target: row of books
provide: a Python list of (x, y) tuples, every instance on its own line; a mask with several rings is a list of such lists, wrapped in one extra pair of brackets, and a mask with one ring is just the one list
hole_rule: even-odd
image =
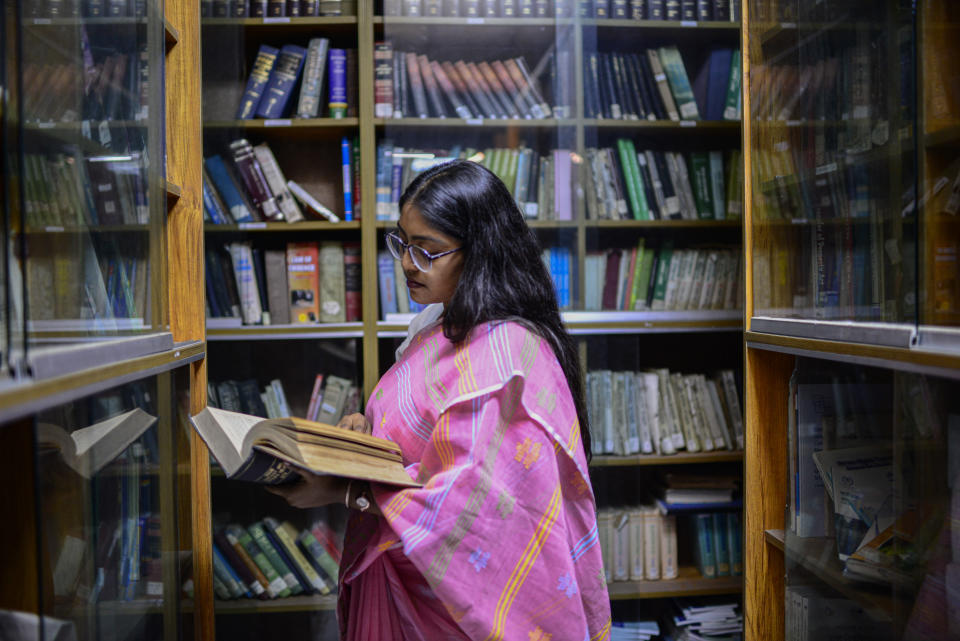
[[(273, 379), (261, 388), (256, 379), (228, 380), (208, 383), (208, 405), (222, 409), (267, 418), (284, 418), (294, 416), (281, 380)], [(309, 401), (303, 418), (317, 422), (336, 425), (343, 416), (358, 412), (360, 407), (360, 387), (349, 380), (332, 374), (318, 373), (315, 377)]]
[[(785, 630), (784, 637), (785, 641), (811, 641), (828, 638), (839, 639), (870, 639), (885, 638), (889, 636), (889, 629), (882, 626), (855, 600), (840, 595), (812, 583), (785, 586), (784, 619)], [(925, 638), (950, 638), (934, 634)], [(928, 632), (934, 632), (935, 627), (925, 627)]]
[(721, 151), (695, 151), (687, 154), (656, 149), (638, 149), (631, 139), (621, 138), (616, 141), (616, 148), (589, 148), (585, 151), (586, 213), (588, 219), (615, 219), (656, 220), (676, 219), (699, 220), (738, 220), (742, 215), (743, 170), (739, 151), (733, 150), (726, 155)]
[(343, 0), (200, 0), (201, 18), (221, 18), (232, 17), (236, 18), (257, 17), (297, 17), (336, 16), (343, 15)]
[[(331, 118), (356, 117), (357, 99), (356, 75), (357, 53), (354, 49), (330, 48), (329, 39), (319, 37), (310, 39), (307, 49), (295, 44), (285, 44), (279, 49), (266, 44), (261, 44), (248, 77), (244, 92), (236, 113), (236, 120), (257, 118), (274, 119), (289, 117), (304, 118), (316, 118), (324, 114)], [(325, 102), (327, 111), (321, 108)]]
[(584, 106), (587, 117), (603, 119), (646, 120), (739, 120), (741, 116), (740, 67), (740, 51), (727, 48), (712, 49), (692, 82), (677, 45), (667, 45), (635, 53), (617, 53), (589, 52), (586, 56), (584, 71)]
[(712, 379), (700, 374), (682, 374), (662, 368), (639, 372), (600, 370), (588, 371), (586, 378), (587, 408), (594, 452), (601, 454), (622, 455), (645, 454), (669, 455), (681, 450), (692, 452), (723, 450), (743, 450), (744, 434), (740, 400), (732, 370), (720, 370)]
[(50, 154), (26, 153), (23, 159), (23, 193), (25, 208), (25, 223), (29, 227), (81, 228), (85, 226), (146, 224), (149, 218), (149, 210), (145, 169), (141, 154), (131, 154), (123, 158), (106, 160), (98, 157), (88, 158), (75, 147), (68, 146), (61, 152)]
[[(271, 516), (245, 527), (238, 524), (231, 524), (215, 530), (213, 543), (214, 591), (218, 599), (225, 600), (244, 598), (272, 599), (305, 594), (329, 594), (337, 590), (340, 556), (339, 546), (333, 532), (325, 522), (319, 521), (311, 527), (299, 529), (288, 521), (281, 522)], [(188, 583), (187, 592), (192, 591), (192, 584)]]
[(692, 21), (740, 21), (740, 0), (384, 0), (384, 12), (385, 16), (436, 17), (497, 17), (501, 18), (522, 17), (574, 17), (649, 20)]
[(522, 145), (517, 148), (490, 148), (480, 149), (456, 146), (450, 149), (436, 150), (413, 149), (396, 146), (389, 139), (378, 144), (376, 182), (377, 220), (397, 220), (399, 216), (398, 201), (405, 188), (418, 174), (435, 165), (455, 159), (470, 159), (489, 169), (501, 179), (514, 196), (521, 211), (528, 219), (545, 220), (572, 220), (577, 170), (575, 154), (568, 150), (556, 149), (543, 154)]
[(637, 246), (628, 250), (616, 248), (601, 252), (588, 252), (585, 258), (585, 278), (586, 286), (584, 310), (658, 311), (691, 310), (734, 310), (743, 308), (743, 296), (740, 280), (742, 276), (742, 257), (737, 251), (729, 249), (674, 249), (668, 241), (658, 249), (645, 246), (645, 240), (641, 238)]
[(694, 554), (699, 572), (703, 578), (713, 578), (721, 576), (739, 576), (743, 574), (743, 556), (741, 518), (739, 513), (734, 511), (726, 512), (717, 511), (692, 515), (688, 519), (695, 528), (697, 542)]
[(228, 243), (221, 250), (208, 245), (206, 249), (206, 282), (208, 318), (235, 318), (237, 323), (252, 325), (358, 322), (362, 317), (360, 243), (331, 241), (313, 242), (289, 242), (284, 249), (254, 248), (250, 241)]
[(390, 41), (381, 41), (375, 45), (375, 116), (380, 117), (458, 118), (525, 119), (549, 118), (554, 112), (546, 102), (523, 57), (478, 62), (459, 60), (455, 62), (431, 60), (425, 55), (412, 52), (395, 51)]
[(83, 17), (99, 18), (112, 17), (145, 17), (147, 13), (147, 0), (30, 0), (24, 3), (24, 16), (34, 18), (60, 18)]
[(340, 146), (343, 181), (343, 209), (340, 215), (335, 213), (295, 181), (287, 180), (269, 145), (265, 142), (254, 146), (246, 139), (234, 140), (229, 147), (229, 161), (219, 154), (205, 158), (203, 172), (203, 200), (205, 220), (215, 224), (232, 224), (263, 221), (270, 222), (298, 222), (306, 219), (300, 204), (310, 213), (330, 222), (349, 221), (360, 218), (361, 208), (359, 182), (359, 140), (342, 137)]
[(95, 325), (102, 329), (111, 329), (115, 319), (138, 319), (140, 323), (149, 322), (151, 308), (150, 285), (150, 261), (147, 253), (148, 243), (145, 237), (120, 240), (112, 236), (91, 237), (83, 235), (54, 234), (42, 239), (32, 239), (29, 249), (29, 256), (25, 263), (26, 289), (30, 297), (29, 316), (31, 321), (78, 320)]
[(402, 314), (417, 313), (423, 310), (425, 306), (418, 303), (410, 298), (405, 276), (403, 272), (401, 262), (397, 260), (387, 251), (378, 252), (377, 262), (378, 266), (378, 286), (380, 306), (380, 320), (388, 320), (390, 314)]
[(126, 51), (109, 48), (104, 52), (100, 46), (91, 47), (87, 37), (84, 47), (88, 53), (81, 62), (74, 61), (57, 63), (33, 61), (25, 63), (23, 73), (23, 111), (26, 121), (38, 123), (62, 122), (145, 121), (149, 114), (149, 57), (145, 46), (138, 50)]
[(679, 573), (677, 557), (677, 519), (675, 515), (663, 514), (653, 505), (624, 508), (600, 508), (597, 515), (598, 538), (602, 553), (604, 572), (608, 583), (628, 581), (661, 580), (676, 579)]

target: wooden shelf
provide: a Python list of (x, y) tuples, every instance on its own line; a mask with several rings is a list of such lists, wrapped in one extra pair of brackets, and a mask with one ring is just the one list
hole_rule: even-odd
[(592, 220), (586, 221), (585, 226), (589, 228), (593, 227), (598, 228), (722, 228), (739, 229), (742, 225), (742, 220), (674, 220)]
[(560, 25), (572, 25), (576, 22), (570, 18), (510, 18), (488, 17), (420, 17), (398, 16), (375, 16), (374, 24), (383, 26), (388, 29), (396, 27), (423, 27), (440, 26), (463, 27), (494, 27), (527, 28), (534, 27), (538, 28), (553, 27)]
[(785, 534), (783, 529), (771, 529), (764, 532), (767, 543), (780, 550), (781, 552), (785, 550)]
[(295, 223), (279, 222), (252, 222), (233, 224), (220, 224), (204, 223), (204, 231), (212, 233), (261, 233), (311, 231), (337, 231), (360, 230), (360, 221), (343, 221), (339, 222), (319, 221), (304, 221)]
[(307, 596), (295, 596), (270, 600), (248, 599), (241, 599), (228, 601), (216, 600), (214, 604), (216, 614), (260, 614), (290, 612), (331, 611), (336, 609), (337, 595), (311, 595)]
[(290, 28), (309, 28), (354, 25), (358, 22), (357, 16), (322, 16), (318, 17), (274, 17), (240, 18), (202, 18), (201, 27), (218, 27), (273, 28), (279, 27)]
[(608, 589), (611, 600), (650, 599), (707, 595), (738, 594), (742, 592), (743, 586), (743, 576), (733, 577), (703, 578), (700, 573), (694, 566), (679, 567), (678, 578), (669, 580), (634, 582), (616, 582), (608, 584)]
[(583, 119), (583, 127), (594, 127), (600, 129), (635, 129), (650, 131), (669, 131), (673, 133), (680, 130), (687, 130), (703, 132), (740, 132), (741, 121), (682, 120), (678, 121), (668, 120), (648, 120), (644, 119), (638, 120), (612, 119)]
[(942, 149), (954, 151), (958, 147), (960, 147), (960, 125), (947, 127), (925, 134), (924, 139), (924, 143), (927, 148)]
[(649, 30), (660, 32), (685, 31), (692, 29), (700, 31), (717, 31), (735, 33), (739, 33), (741, 26), (740, 22), (720, 21), (672, 21), (650, 20), (616, 19), (612, 18), (602, 19), (591, 18), (587, 19), (581, 19), (580, 23), (584, 26), (603, 28), (619, 28)]
[(222, 129), (240, 129), (273, 130), (296, 129), (299, 135), (306, 130), (319, 130), (353, 128), (359, 126), (359, 118), (309, 118), (251, 119), (236, 120), (206, 121), (203, 126), (206, 131)]
[(168, 19), (164, 18), (165, 40), (166, 50), (168, 51), (176, 45), (179, 41), (179, 31), (170, 23)]
[(182, 197), (182, 192), (181, 187), (168, 180), (165, 183), (168, 210)]
[(54, 18), (28, 18), (24, 20), (24, 24), (28, 27), (75, 27), (79, 26), (90, 27), (97, 27), (101, 26), (113, 28), (128, 26), (145, 26), (147, 23), (147, 17), (101, 17), (97, 18), (89, 17)]
[(473, 118), (469, 119), (457, 118), (379, 118), (374, 120), (375, 126), (418, 128), (422, 127), (439, 128), (443, 127), (452, 128), (473, 128), (471, 127), (500, 129), (507, 128), (548, 128), (575, 127), (578, 122), (574, 119), (505, 119)]
[(667, 465), (698, 464), (725, 462), (734, 462), (743, 463), (743, 451), (715, 451), (695, 453), (682, 452), (672, 455), (643, 455), (645, 454), (623, 456), (609, 455), (599, 455), (592, 458), (590, 465), (592, 467), (659, 466)]
[[(207, 340), (211, 342), (218, 341), (269, 340), (298, 340), (322, 338), (334, 339), (347, 338), (363, 338), (363, 326), (362, 322), (328, 324), (310, 324), (257, 326), (253, 325), (233, 325), (234, 321), (239, 323), (239, 319), (227, 319), (207, 318)], [(227, 322), (232, 326), (224, 326)]]
[(28, 226), (24, 232), (25, 235), (44, 235), (61, 233), (66, 234), (100, 234), (123, 233), (144, 233), (149, 231), (149, 226), (145, 224), (122, 224), (118, 225), (65, 226), (50, 225), (44, 226)]

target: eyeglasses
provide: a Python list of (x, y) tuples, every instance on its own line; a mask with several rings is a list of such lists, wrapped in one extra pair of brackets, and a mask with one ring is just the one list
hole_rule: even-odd
[(412, 262), (417, 269), (423, 272), (429, 272), (435, 259), (455, 252), (461, 250), (462, 246), (449, 250), (433, 254), (428, 252), (420, 246), (409, 244), (405, 242), (394, 232), (388, 232), (386, 235), (386, 244), (389, 251), (396, 260), (402, 260), (403, 252), (408, 251)]

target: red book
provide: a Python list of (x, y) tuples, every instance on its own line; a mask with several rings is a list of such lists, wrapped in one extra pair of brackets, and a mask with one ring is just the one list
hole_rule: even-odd
[(362, 265), (360, 244), (356, 242), (343, 242), (344, 261), (345, 309), (347, 322), (356, 322), (362, 320)]
[(340, 546), (336, 534), (325, 521), (317, 521), (313, 526), (311, 531), (314, 536), (339, 565), (341, 561), (341, 555)]
[(617, 249), (612, 249), (607, 256), (606, 267), (603, 292), (602, 297), (602, 309), (607, 310), (615, 310), (618, 290), (619, 269), (621, 258), (621, 250)]
[(319, 411), (319, 407), (322, 401), (322, 397), (323, 383), (325, 379), (325, 375), (322, 372), (316, 375), (312, 392), (310, 397), (307, 411), (305, 417), (307, 420), (316, 421)]

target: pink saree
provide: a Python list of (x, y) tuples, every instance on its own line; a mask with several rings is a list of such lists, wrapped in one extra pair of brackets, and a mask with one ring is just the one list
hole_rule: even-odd
[(440, 325), (424, 328), (381, 380), (366, 406), (373, 433), (399, 444), (409, 475), (425, 484), (421, 489), (373, 489), (384, 516), (355, 514), (348, 525), (340, 577), (339, 623), (342, 637), (351, 641), (381, 639), (429, 640), (450, 639), (547, 641), (604, 639), (610, 635), (610, 610), (597, 535), (595, 508), (575, 409), (562, 371), (548, 343), (515, 323), (490, 323), (477, 327), (463, 345), (454, 345), (444, 337)]

